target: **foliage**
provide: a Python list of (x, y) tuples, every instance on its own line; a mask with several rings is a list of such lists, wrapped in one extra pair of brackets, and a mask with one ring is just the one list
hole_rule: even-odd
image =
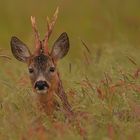
[[(1, 66), (0, 71), (0, 84), (1, 88), (0, 95), (0, 140), (41, 140), (52, 139), (57, 140), (61, 139), (74, 140), (82, 139), (76, 124), (79, 122), (81, 126), (86, 133), (89, 140), (95, 139), (104, 140), (122, 140), (132, 139), (136, 140), (140, 139), (139, 129), (140, 125), (140, 70), (139, 68), (140, 64), (139, 53), (140, 55), (139, 42), (139, 34), (140, 20), (139, 1), (123, 0), (124, 1), (114, 0), (72, 1), (69, 0), (65, 1), (60, 0), (44, 1), (46, 0), (38, 1), (20, 1), (16, 0), (12, 1), (4, 0), (0, 6), (0, 14), (1, 18), (0, 23), (0, 29), (1, 33), (0, 40), (0, 62)], [(9, 42), (11, 36), (15, 34), (29, 45), (32, 50), (33, 37), (29, 19), (31, 15), (36, 15), (38, 24), (42, 37), (45, 32), (45, 19), (46, 15), (51, 15), (58, 4), (60, 7), (60, 13), (50, 44), (51, 46), (54, 40), (64, 31), (68, 32), (71, 44), (71, 48), (68, 56), (62, 60), (58, 66), (69, 101), (77, 115), (76, 119), (69, 123), (62, 111), (55, 111), (55, 118), (52, 120), (42, 113), (38, 111), (29, 79), (26, 65), (17, 61), (12, 57)]]

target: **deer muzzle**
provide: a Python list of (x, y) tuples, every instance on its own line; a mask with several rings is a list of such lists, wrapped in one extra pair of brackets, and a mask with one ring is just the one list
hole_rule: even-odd
[(47, 92), (49, 88), (49, 84), (45, 81), (40, 81), (42, 80), (36, 82), (34, 87), (37, 93), (42, 94), (46, 93)]

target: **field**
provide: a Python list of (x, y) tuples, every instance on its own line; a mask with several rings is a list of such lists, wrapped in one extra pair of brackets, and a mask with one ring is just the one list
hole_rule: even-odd
[[(140, 0), (91, 0), (87, 1), (61, 0), (37, 0), (23, 1), (19, 0), (7, 1), (9, 0), (1, 1), (0, 2), (0, 88), (0, 140), (81, 140), (82, 136), (79, 135), (79, 131), (77, 127), (77, 121), (81, 125), (82, 131), (86, 133), (86, 138), (90, 140), (140, 140), (140, 51), (140, 8), (139, 10)], [(28, 77), (28, 70), (26, 64), (17, 61), (11, 54), (10, 43), (11, 36), (16, 35), (29, 46), (32, 51), (34, 49), (34, 38), (29, 17), (32, 15), (36, 16), (37, 22), (41, 37), (43, 38), (47, 28), (46, 21), (47, 14), (51, 17), (58, 5), (60, 9), (58, 19), (50, 41), (50, 48), (60, 34), (64, 31), (68, 33), (70, 40), (70, 50), (68, 55), (62, 60), (60, 62), (58, 66), (68, 99), (72, 107), (73, 111), (77, 114), (76, 119), (69, 123), (62, 111), (55, 111), (55, 118), (52, 122), (43, 112), (38, 111), (34, 97), (34, 93), (31, 87), (30, 81)], [(37, 121), (39, 117), (41, 121)]]

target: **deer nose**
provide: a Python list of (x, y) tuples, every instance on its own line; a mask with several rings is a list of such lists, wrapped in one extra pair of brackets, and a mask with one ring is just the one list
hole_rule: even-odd
[(35, 84), (35, 89), (42, 90), (47, 89), (45, 88), (49, 88), (49, 86), (46, 81), (37, 81)]

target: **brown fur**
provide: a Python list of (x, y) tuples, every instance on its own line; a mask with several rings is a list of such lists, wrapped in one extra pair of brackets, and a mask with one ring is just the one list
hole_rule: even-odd
[[(27, 63), (29, 71), (29, 75), (31, 80), (32, 86), (34, 90), (37, 94), (38, 100), (40, 102), (40, 106), (41, 110), (44, 110), (48, 115), (53, 114), (54, 108), (56, 108), (56, 102), (54, 98), (54, 94), (55, 94), (61, 99), (63, 106), (66, 111), (67, 112), (71, 113), (72, 112), (71, 107), (68, 102), (66, 95), (64, 91), (62, 83), (60, 79), (59, 73), (57, 70), (56, 65), (59, 59), (63, 58), (68, 53), (69, 49), (69, 40), (68, 36), (66, 32), (63, 32), (54, 43), (54, 44), (51, 51), (48, 50), (48, 40), (52, 32), (53, 27), (57, 18), (58, 9), (57, 9), (51, 21), (48, 22), (48, 30), (43, 41), (41, 41), (39, 35), (36, 24), (35, 19), (35, 17), (31, 17), (31, 21), (32, 25), (35, 35), (35, 49), (36, 47), (35, 53), (32, 54), (26, 45), (21, 40), (14, 36), (11, 39), (10, 46), (11, 44), (11, 50), (15, 58), (20, 61)], [(40, 86), (39, 82), (40, 83), (42, 84)]]
[[(35, 48), (36, 48), (33, 54), (30, 51), (26, 45), (19, 39), (15, 36), (12, 37), (10, 42), (11, 48), (13, 55), (16, 59), (20, 61), (28, 64), (28, 65), (32, 86), (34, 90), (37, 94), (38, 104), (39, 102), (39, 108), (49, 115), (53, 115), (53, 112), (56, 107), (55, 94), (59, 97), (62, 103), (63, 107), (65, 111), (65, 115), (67, 116), (69, 121), (71, 121), (76, 118), (75, 117), (75, 113), (73, 113), (72, 109), (69, 103), (62, 84), (59, 73), (57, 70), (56, 65), (58, 60), (64, 57), (68, 53), (70, 44), (69, 45), (69, 40), (68, 36), (66, 32), (63, 32), (55, 42), (53, 46), (51, 51), (49, 51), (48, 44), (49, 39), (55, 24), (57, 17), (58, 12), (58, 8), (57, 8), (52, 19), (47, 18), (48, 28), (48, 30), (43, 41), (40, 40), (39, 31), (38, 33), (35, 17), (31, 17), (31, 21), (35, 37)], [(85, 133), (81, 127), (79, 121), (77, 121), (76, 125), (78, 129), (81, 136), (83, 136), (83, 139), (85, 139)], [(41, 124), (41, 126), (38, 132), (42, 136), (41, 139), (46, 139), (46, 137), (44, 137), (44, 129)], [(55, 71), (51, 69), (50, 68), (56, 69), (55, 70)]]
[(49, 115), (53, 114), (54, 109), (56, 108), (55, 106), (55, 102), (56, 102), (54, 98), (54, 95), (58, 87), (59, 80), (58, 77), (57, 70), (52, 74), (54, 75), (49, 76), (47, 75), (51, 75), (49, 73), (45, 73), (51, 66), (55, 66), (56, 68), (56, 63), (54, 63), (54, 62), (50, 56), (48, 55), (40, 54), (42, 55), (36, 56), (31, 56), (33, 57), (29, 58), (28, 63), (28, 67), (32, 67), (32, 68), (36, 69), (36, 74), (30, 76), (31, 81), (33, 88), (34, 86), (34, 84), (40, 73), (43, 74), (44, 77), (47, 82), (49, 82), (50, 86), (50, 87), (47, 93), (42, 95), (41, 93), (41, 95), (37, 95), (39, 103), (40, 103), (39, 108), (45, 112)]

